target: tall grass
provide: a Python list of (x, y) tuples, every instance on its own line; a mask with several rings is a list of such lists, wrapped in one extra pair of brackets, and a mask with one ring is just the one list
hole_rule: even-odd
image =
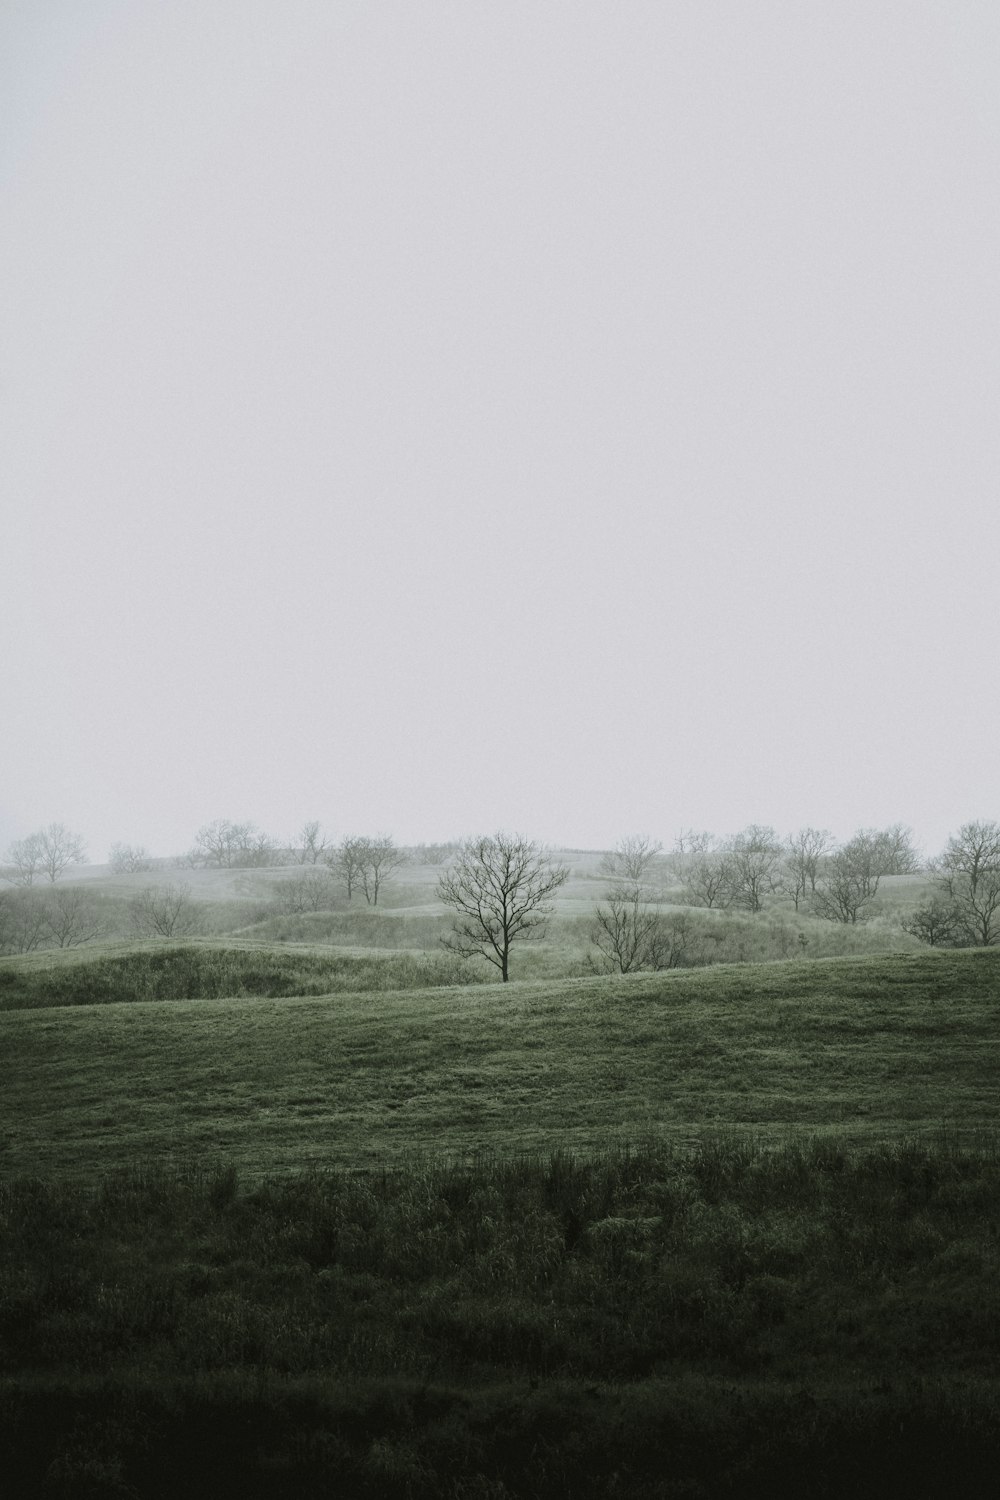
[(471, 981), (466, 967), (447, 955), (400, 953), (360, 955), (182, 943), (137, 946), (133, 951), (92, 957), (81, 951), (76, 962), (53, 964), (0, 963), (0, 1010), (139, 1001), (171, 1001), (259, 996), (276, 998), (346, 992), (417, 989)]
[(487, 1381), (500, 1374), (618, 1380), (696, 1370), (705, 1375), (837, 1379), (849, 1371), (900, 1379), (921, 1371), (992, 1377), (1000, 1335), (1000, 1244), (994, 1212), (1000, 1197), (1000, 1147), (993, 1137), (974, 1147), (943, 1138), (863, 1148), (837, 1137), (773, 1147), (747, 1136), (722, 1136), (685, 1148), (654, 1143), (597, 1155), (554, 1154), (468, 1162), (416, 1157), (390, 1173), (316, 1172), (244, 1185), (231, 1168), (173, 1173), (136, 1169), (106, 1177), (89, 1189), (22, 1179), (0, 1181), (0, 1321), (7, 1372), (151, 1368), (179, 1373), (249, 1368), (280, 1374), (339, 1373)]
[(0, 1423), (15, 1494), (325, 1494), (389, 1495), (732, 1495), (753, 1493), (830, 1494), (989, 1494), (980, 1466), (1000, 1456), (997, 1355), (1000, 1344), (1000, 1149), (992, 1137), (974, 1148), (946, 1140), (857, 1149), (835, 1138), (771, 1149), (749, 1137), (706, 1137), (692, 1150), (650, 1145), (582, 1158), (563, 1153), (470, 1163), (416, 1158), (394, 1173), (324, 1172), (244, 1186), (231, 1170), (173, 1175), (132, 1170), (79, 1189), (19, 1179), (0, 1183)]
[[(768, 909), (756, 914), (734, 911), (676, 907), (664, 909), (664, 920), (676, 941), (678, 967), (699, 968), (717, 964), (770, 962), (801, 958), (812, 959), (920, 951), (924, 945), (902, 930), (894, 916), (888, 912), (864, 924), (854, 926), (822, 920), (806, 913), (796, 914), (790, 908)], [(578, 957), (588, 955), (592, 965), (600, 959), (592, 944), (592, 918), (579, 916), (553, 922), (550, 937), (567, 956), (575, 949)]]
[(397, 912), (364, 907), (354, 907), (347, 910), (300, 913), (267, 913), (240, 930), (241, 936), (272, 942), (323, 944), (381, 949), (386, 948), (435, 948), (451, 926), (444, 913), (417, 912), (406, 915)]

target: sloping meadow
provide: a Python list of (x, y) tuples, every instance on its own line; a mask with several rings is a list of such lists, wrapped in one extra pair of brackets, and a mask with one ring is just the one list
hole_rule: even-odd
[(84, 947), (64, 953), (56, 950), (0, 961), (0, 1010), (133, 1002), (248, 997), (283, 997), (387, 989), (419, 988), (470, 980), (468, 972), (447, 954), (399, 953), (361, 954), (252, 944), (174, 941), (121, 945), (98, 951)]
[[(3, 1018), (3, 1087), (0, 1091), (0, 1170), (90, 1179), (108, 1169), (143, 1161), (221, 1161), (253, 1174), (329, 1165), (369, 1167), (418, 1151), (593, 1149), (646, 1136), (686, 1136), (713, 1125), (781, 1136), (802, 1129), (884, 1137), (950, 1126), (953, 1130), (991, 1128), (1000, 1122), (996, 1083), (1000, 953), (969, 952), (724, 967), (668, 974), (439, 988), (80, 1004), (7, 1011)], [(328, 988), (341, 955), (314, 962), (307, 954), (246, 949), (235, 978), (224, 972), (219, 984), (260, 982)], [(66, 964), (38, 982), (87, 973), (87, 965)]]
[[(6, 1010), (0, 1022), (0, 1474), (14, 1496), (387, 1497), (391, 1500), (638, 1497), (992, 1495), (1000, 1454), (1000, 1102), (997, 1091), (1000, 953), (974, 952), (735, 966), (671, 974), (425, 989), (179, 996), (175, 971), (173, 999), (82, 1000), (82, 960), (12, 965), (44, 990), (62, 972), (76, 1000)], [(312, 964), (317, 955), (246, 948), (218, 984), (328, 985), (338, 972)], [(142, 973), (171, 974), (167, 944)]]

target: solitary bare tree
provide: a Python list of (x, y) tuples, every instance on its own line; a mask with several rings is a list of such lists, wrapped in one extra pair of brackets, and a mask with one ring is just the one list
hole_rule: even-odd
[(498, 832), (491, 836), (481, 836), (464, 842), (454, 863), (438, 882), (439, 899), (458, 913), (452, 937), (442, 941), (447, 948), (464, 957), (481, 957), (499, 969), (503, 982), (509, 979), (510, 950), (516, 940), (542, 936), (552, 908), (552, 898), (569, 876), (569, 867), (553, 864), (537, 845), (520, 836)]

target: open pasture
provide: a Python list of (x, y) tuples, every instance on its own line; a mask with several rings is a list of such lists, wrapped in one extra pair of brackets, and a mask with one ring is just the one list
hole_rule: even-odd
[(875, 1496), (987, 1496), (1000, 1454), (997, 1192), (1000, 951), (934, 952), (711, 967), (660, 974), (364, 991), (425, 954), (183, 940), (3, 960), (0, 1069), (0, 1467), (15, 1495), (169, 1497), (368, 1497), (372, 1500), (503, 1500), (781, 1496)]
[(996, 1086), (1000, 953), (988, 950), (724, 967), (663, 974), (377, 992), (160, 1000), (9, 1011), (1, 1017), (0, 1171), (84, 1181), (134, 1163), (225, 1161), (254, 1176), (317, 1166), (368, 1167), (426, 1152), (589, 1150), (649, 1137), (686, 1138), (710, 1128), (749, 1131), (775, 1139), (830, 1131), (860, 1140), (934, 1131), (973, 1132), (1000, 1125), (1000, 1099)]

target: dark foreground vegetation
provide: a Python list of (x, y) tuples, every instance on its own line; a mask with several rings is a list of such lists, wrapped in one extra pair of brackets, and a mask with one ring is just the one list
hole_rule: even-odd
[(415, 1161), (387, 1173), (320, 1172), (243, 1185), (234, 1172), (112, 1174), (90, 1189), (14, 1178), (0, 1184), (0, 1467), (10, 1496), (503, 1496), (988, 1495), (1000, 1460), (1000, 1144), (908, 1141), (857, 1149), (830, 1137), (772, 1149), (747, 1137), (721, 1137), (687, 1150), (657, 1144), (601, 1156)]

